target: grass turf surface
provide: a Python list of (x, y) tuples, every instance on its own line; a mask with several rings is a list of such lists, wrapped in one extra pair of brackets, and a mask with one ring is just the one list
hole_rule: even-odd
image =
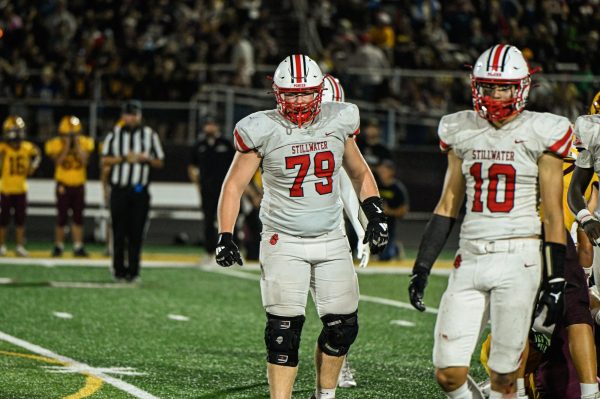
[[(0, 318), (3, 332), (97, 368), (132, 367), (143, 376), (115, 376), (160, 398), (269, 398), (265, 373), (265, 351), (263, 338), (265, 318), (261, 304), (257, 273), (246, 273), (247, 279), (235, 277), (225, 269), (220, 273), (195, 269), (146, 269), (142, 271), (143, 284), (118, 289), (106, 288), (52, 288), (48, 281), (111, 283), (109, 272), (106, 268), (18, 266), (0, 265), (0, 277), (13, 279), (13, 283), (0, 286)], [(337, 398), (444, 398), (434, 379), (431, 357), (435, 316), (397, 307), (362, 301), (360, 305), (360, 332), (349, 358), (359, 385), (353, 389), (338, 389)], [(86, 386), (86, 376), (75, 373), (50, 373), (46, 366), (57, 366), (37, 359), (19, 357), (9, 353), (32, 354), (27, 350), (0, 340), (0, 398), (66, 398)], [(313, 347), (322, 326), (309, 299), (300, 355), (300, 367), (293, 398), (309, 398), (314, 388)], [(361, 294), (407, 302), (407, 275), (360, 274)], [(446, 283), (446, 277), (432, 276), (426, 295), (427, 303), (436, 308)], [(90, 398), (129, 398), (133, 397), (105, 383)], [(403, 320), (415, 323), (415, 327), (402, 327), (391, 323), (395, 320)], [(190, 321), (175, 321), (168, 318), (169, 313), (190, 317)], [(69, 312), (73, 319), (58, 319), (52, 312)], [(483, 379), (482, 370), (474, 360), (476, 380)]]

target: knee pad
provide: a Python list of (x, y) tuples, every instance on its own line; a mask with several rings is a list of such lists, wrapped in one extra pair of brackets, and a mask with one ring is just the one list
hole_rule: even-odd
[(300, 344), (300, 338), (303, 325), (305, 320), (305, 316), (298, 316), (290, 317), (278, 316), (267, 313), (267, 321), (265, 331), (265, 342), (267, 349), (267, 361), (273, 364), (294, 367), (298, 365), (298, 355)]
[(323, 323), (323, 328), (318, 339), (319, 348), (325, 353), (329, 355), (338, 357), (346, 355), (350, 347), (356, 339), (359, 330), (357, 311), (347, 315), (335, 315), (331, 314), (323, 316), (321, 319)]

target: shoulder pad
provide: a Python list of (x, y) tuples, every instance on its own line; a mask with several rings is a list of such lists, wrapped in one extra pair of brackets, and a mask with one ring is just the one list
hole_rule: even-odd
[(531, 127), (543, 145), (544, 151), (553, 153), (562, 158), (567, 156), (572, 145), (573, 131), (570, 121), (564, 117), (550, 113), (544, 113), (530, 112), (533, 117)]
[(273, 122), (271, 118), (268, 114), (278, 111), (262, 111), (251, 114), (240, 120), (236, 125), (233, 132), (236, 151), (247, 152), (254, 150), (258, 150), (263, 146), (265, 141), (270, 134)]
[(600, 116), (596, 115), (584, 115), (577, 118), (574, 128), (574, 133), (576, 137), (576, 143), (583, 148), (589, 148), (589, 146), (594, 145), (600, 138)]
[(446, 115), (441, 118), (438, 129), (438, 135), (440, 142), (440, 149), (444, 152), (448, 151), (459, 142), (458, 138), (458, 134), (467, 128), (471, 127), (475, 128), (477, 125), (479, 116), (473, 110), (466, 110)]

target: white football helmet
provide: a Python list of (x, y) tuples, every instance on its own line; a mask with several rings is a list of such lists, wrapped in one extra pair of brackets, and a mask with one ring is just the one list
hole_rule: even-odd
[[(295, 54), (285, 58), (278, 66), (273, 77), (273, 88), (277, 101), (278, 109), (282, 116), (301, 127), (308, 122), (312, 121), (320, 112), (323, 90), (323, 83), (324, 77), (317, 63), (306, 55), (299, 54)], [(313, 94), (313, 99), (308, 102), (297, 102), (295, 96)], [(293, 94), (293, 97), (287, 94)]]
[(322, 98), (322, 102), (345, 102), (345, 92), (338, 79), (332, 76), (333, 75), (326, 74), (324, 80), (324, 86)]
[[(471, 76), (473, 104), (480, 116), (490, 121), (501, 121), (515, 114), (522, 112), (527, 103), (531, 82), (531, 71), (527, 62), (519, 49), (513, 46), (504, 44), (499, 44), (493, 46), (480, 55), (476, 62)], [(483, 93), (482, 84), (509, 85), (516, 85), (516, 90), (511, 100), (504, 101), (494, 99)]]

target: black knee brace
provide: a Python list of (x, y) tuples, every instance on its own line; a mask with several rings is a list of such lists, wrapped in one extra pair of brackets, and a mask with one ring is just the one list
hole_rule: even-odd
[(332, 314), (326, 315), (321, 318), (324, 326), (318, 340), (319, 348), (325, 353), (331, 356), (342, 356), (346, 355), (350, 347), (355, 340), (359, 330), (357, 311), (347, 315), (336, 315)]
[(300, 338), (303, 325), (305, 320), (304, 316), (287, 317), (274, 315), (267, 313), (267, 321), (265, 331), (265, 342), (268, 352), (267, 361), (273, 364), (294, 367), (298, 365), (298, 354), (300, 343)]

